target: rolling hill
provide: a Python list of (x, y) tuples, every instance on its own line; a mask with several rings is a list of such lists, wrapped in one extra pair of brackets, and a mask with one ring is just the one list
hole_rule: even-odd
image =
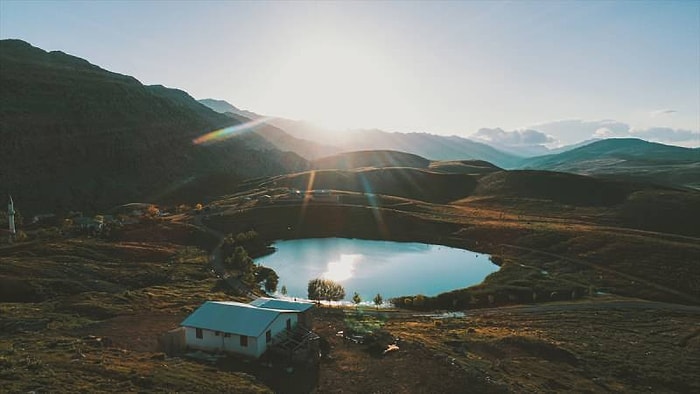
[(457, 136), (443, 136), (425, 133), (393, 133), (375, 129), (367, 130), (349, 131), (337, 144), (345, 151), (367, 150), (371, 149), (400, 151), (415, 154), (431, 160), (483, 160), (504, 168), (515, 168), (521, 160), (519, 157), (502, 152), (488, 145)]
[(198, 199), (224, 191), (232, 184), (243, 178), (271, 175), (303, 170), (308, 164), (296, 154), (282, 152), (256, 134), (246, 133), (217, 144), (195, 145), (193, 139), (211, 131), (241, 123), (236, 120), (212, 111), (182, 91), (161, 86), (145, 86), (132, 77), (110, 72), (79, 58), (60, 52), (47, 52), (20, 40), (1, 40), (0, 45), (0, 159), (2, 193), (12, 193), (20, 211), (37, 213), (71, 209), (97, 210), (136, 200)]
[(622, 203), (632, 192), (646, 188), (647, 186), (625, 182), (601, 179), (588, 176), (555, 172), (526, 170), (514, 170), (494, 173), (481, 178), (474, 195), (481, 195), (524, 198), (544, 200), (565, 204), (584, 206), (610, 206)]
[(328, 189), (364, 193), (369, 195), (378, 194), (401, 197), (434, 203), (445, 203), (465, 197), (472, 193), (477, 184), (477, 178), (466, 174), (454, 174), (438, 173), (420, 169), (404, 167), (392, 167), (388, 168), (370, 168), (346, 171), (342, 170), (317, 170), (286, 176), (276, 180), (276, 185), (304, 190), (311, 189)]
[(648, 182), (675, 187), (687, 187), (700, 189), (700, 148), (692, 149), (649, 142), (637, 139), (608, 139), (598, 141), (572, 150), (554, 155), (543, 156), (525, 160), (521, 167), (529, 169), (539, 169), (572, 173), (614, 177), (624, 179)]
[(322, 158), (314, 161), (310, 164), (312, 169), (333, 169), (346, 170), (367, 167), (399, 167), (426, 168), (430, 165), (431, 161), (419, 156), (408, 153), (388, 150), (380, 151), (372, 150), (374, 151), (363, 151), (349, 152)]

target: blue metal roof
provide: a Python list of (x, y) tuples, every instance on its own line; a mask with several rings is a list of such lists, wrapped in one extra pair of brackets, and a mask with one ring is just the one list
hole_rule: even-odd
[(199, 328), (227, 333), (257, 337), (261, 335), (274, 320), (282, 313), (297, 313), (293, 310), (283, 310), (267, 308), (261, 308), (253, 305), (235, 302), (211, 301), (207, 301), (182, 322), (180, 326)]
[(287, 300), (270, 298), (265, 297), (261, 297), (253, 301), (249, 304), (261, 308), (283, 310), (288, 310), (300, 312), (304, 312), (312, 308), (314, 304), (310, 302), (296, 301)]

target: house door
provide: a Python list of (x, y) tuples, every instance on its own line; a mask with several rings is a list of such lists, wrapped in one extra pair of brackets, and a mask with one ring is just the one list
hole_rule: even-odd
[(286, 322), (286, 329), (289, 331), (291, 331), (291, 319), (287, 319)]

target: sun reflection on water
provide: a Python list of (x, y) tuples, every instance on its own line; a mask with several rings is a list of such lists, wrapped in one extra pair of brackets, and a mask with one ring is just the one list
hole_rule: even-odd
[(364, 257), (360, 254), (341, 254), (338, 261), (331, 261), (327, 263), (327, 269), (322, 275), (323, 278), (339, 282), (346, 280), (353, 277), (357, 263)]

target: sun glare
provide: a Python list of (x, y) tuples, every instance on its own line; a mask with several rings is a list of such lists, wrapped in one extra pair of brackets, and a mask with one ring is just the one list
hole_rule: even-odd
[(393, 81), (394, 74), (385, 56), (369, 47), (354, 43), (325, 40), (319, 40), (294, 46), (294, 50), (279, 67), (278, 72), (271, 82), (272, 87), (278, 99), (283, 100), (289, 112), (297, 113), (300, 117), (313, 120), (325, 126), (341, 127), (351, 125), (356, 121), (359, 113), (363, 115), (363, 120), (379, 118), (388, 105), (399, 99)]
[(361, 261), (362, 255), (355, 254), (348, 255), (342, 254), (338, 261), (334, 261), (328, 262), (326, 271), (322, 275), (323, 278), (340, 282), (353, 277), (357, 262)]

